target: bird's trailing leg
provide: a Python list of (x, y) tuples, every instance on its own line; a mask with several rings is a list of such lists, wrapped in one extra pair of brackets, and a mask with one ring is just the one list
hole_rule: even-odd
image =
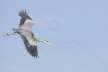
[(49, 46), (52, 46), (53, 44), (53, 43), (46, 40), (41, 40), (37, 39), (36, 42), (41, 42)]
[(8, 33), (1, 35), (0, 36), (1, 37), (5, 37), (17, 34), (14, 32), (12, 33)]

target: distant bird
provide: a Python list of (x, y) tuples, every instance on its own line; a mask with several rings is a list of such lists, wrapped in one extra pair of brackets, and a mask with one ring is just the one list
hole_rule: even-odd
[(8, 36), (18, 34), (20, 35), (25, 45), (26, 49), (29, 53), (31, 55), (34, 57), (38, 57), (38, 52), (36, 43), (38, 42), (42, 42), (48, 45), (52, 45), (52, 43), (46, 40), (39, 40), (36, 38), (35, 37), (32, 31), (32, 28), (35, 23), (32, 19), (27, 13), (26, 10), (23, 10), (19, 12), (19, 16), (21, 17), (19, 28), (14, 28), (13, 31), (15, 32), (11, 33), (8, 33), (4, 35), (1, 36)]

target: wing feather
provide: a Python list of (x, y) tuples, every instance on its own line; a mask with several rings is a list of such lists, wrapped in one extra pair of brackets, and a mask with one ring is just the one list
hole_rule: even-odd
[(20, 24), (21, 27), (27, 19), (33, 20), (32, 19), (27, 13), (26, 10), (23, 10), (19, 12), (19, 16), (21, 17)]
[(38, 53), (37, 46), (35, 45), (30, 45), (30, 44), (25, 36), (21, 35), (21, 36), (26, 48), (30, 55), (32, 55), (34, 57), (38, 57)]

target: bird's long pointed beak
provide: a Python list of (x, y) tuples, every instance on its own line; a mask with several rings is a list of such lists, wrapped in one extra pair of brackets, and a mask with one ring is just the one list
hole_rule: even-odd
[(39, 21), (33, 21), (34, 24), (39, 24)]
[(41, 42), (49, 46), (53, 46), (54, 44), (54, 43), (44, 40), (36, 40), (37, 42)]
[(53, 46), (54, 44), (51, 42), (44, 42), (45, 44), (49, 46)]

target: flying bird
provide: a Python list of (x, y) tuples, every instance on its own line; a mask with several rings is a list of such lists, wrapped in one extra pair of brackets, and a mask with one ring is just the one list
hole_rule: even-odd
[(17, 28), (13, 28), (13, 32), (11, 33), (7, 33), (1, 36), (5, 36), (16, 35), (16, 34), (20, 35), (23, 41), (26, 48), (26, 49), (30, 55), (34, 57), (38, 57), (37, 43), (38, 42), (42, 42), (48, 45), (52, 45), (52, 43), (46, 40), (40, 40), (35, 37), (33, 31), (32, 33), (32, 28), (35, 23), (36, 25), (36, 22), (32, 20), (32, 19), (28, 14), (26, 11), (27, 10), (23, 10), (19, 12), (19, 16), (21, 17), (19, 27)]

